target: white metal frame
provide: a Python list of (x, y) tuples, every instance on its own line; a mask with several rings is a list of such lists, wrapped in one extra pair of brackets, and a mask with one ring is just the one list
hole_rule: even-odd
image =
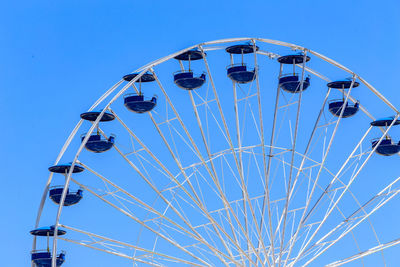
[[(298, 127), (300, 121), (302, 90), (300, 90), (291, 154), (291, 162), (280, 159), (282, 164), (290, 166), (288, 182), (284, 210), (278, 221), (278, 226), (274, 229), (272, 219), (273, 215), (273, 202), (270, 198), (269, 188), (272, 158), (289, 152), (275, 146), (274, 141), (276, 121), (280, 91), (278, 87), (275, 105), (275, 112), (269, 146), (265, 145), (263, 117), (261, 107), (260, 85), (257, 64), (257, 56), (261, 55), (276, 58), (277, 54), (265, 51), (254, 52), (254, 59), (256, 71), (256, 94), (258, 105), (258, 114), (263, 164), (261, 173), (264, 178), (265, 192), (261, 198), (262, 206), (249, 195), (244, 177), (243, 153), (249, 153), (249, 148), (241, 146), (240, 121), (238, 114), (238, 102), (235, 82), (233, 88), (235, 100), (236, 134), (239, 147), (235, 148), (231, 137), (206, 55), (204, 51), (223, 49), (214, 45), (224, 45), (235, 42), (263, 43), (287, 47), (293, 50), (303, 51), (305, 58), (308, 53), (348, 73), (353, 77), (351, 87), (346, 95), (345, 104), (349, 101), (355, 102), (350, 93), (356, 78), (396, 114), (395, 119), (400, 116), (399, 112), (380, 92), (358, 75), (330, 58), (304, 47), (280, 41), (260, 38), (231, 38), (197, 44), (150, 63), (136, 70), (137, 76), (121, 88), (122, 79), (102, 95), (88, 111), (92, 111), (102, 103), (106, 102), (100, 115), (90, 128), (78, 149), (72, 162), (72, 167), (67, 174), (63, 192), (55, 221), (55, 233), (52, 249), (53, 253), (52, 266), (56, 266), (57, 239), (75, 242), (57, 236), (57, 230), (60, 226), (110, 241), (111, 239), (60, 224), (60, 218), (70, 181), (80, 184), (71, 177), (75, 164), (79, 163), (79, 157), (92, 132), (97, 128), (101, 117), (107, 110), (113, 112), (117, 119), (152, 158), (176, 186), (182, 189), (186, 194), (208, 219), (210, 225), (227, 253), (223, 252), (208, 242), (197, 230), (199, 226), (192, 225), (185, 217), (152, 183), (145, 174), (116, 147), (117, 151), (152, 188), (165, 203), (183, 220), (190, 231), (171, 221), (160, 212), (126, 192), (129, 197), (138, 202), (154, 213), (211, 250), (218, 259), (227, 267), (231, 264), (242, 265), (250, 264), (255, 265), (281, 266), (281, 264), (292, 266), (307, 253), (319, 246), (327, 236), (311, 244), (313, 239), (333, 210), (338, 209), (337, 205), (349, 188), (377, 148), (359, 155), (356, 154), (371, 128), (369, 128), (340, 169), (309, 212), (308, 208), (311, 202), (305, 204), (297, 229), (292, 231), (288, 247), (284, 247), (286, 226), (288, 213), (295, 215), (296, 211), (288, 209), (299, 175), (306, 170), (303, 166), (313, 138), (331, 89), (327, 93), (310, 138), (299, 168), (293, 166), (294, 161)], [(232, 237), (212, 215), (216, 211), (209, 211), (205, 206), (203, 198), (197, 194), (187, 170), (196, 166), (182, 166), (177, 156), (167, 140), (151, 111), (149, 115), (185, 180), (193, 192), (189, 192), (157, 157), (122, 121), (111, 109), (111, 105), (131, 86), (137, 90), (134, 84), (145, 72), (151, 72), (155, 75), (157, 83), (176, 119), (184, 130), (188, 143), (199, 158), (199, 166), (204, 167), (212, 180), (224, 207), (223, 211), (231, 227)], [(182, 53), (197, 48), (203, 53), (203, 59), (211, 85), (214, 101), (217, 105), (222, 124), (221, 129), (231, 148), (223, 153), (232, 154), (239, 176), (243, 195), (241, 207), (229, 201), (220, 184), (214, 162), (217, 157), (223, 158), (225, 154), (213, 155), (208, 145), (206, 133), (203, 127), (192, 92), (189, 92), (192, 105), (207, 153), (207, 158), (203, 157), (195, 142), (154, 71), (154, 67), (167, 61)], [(293, 246), (300, 234), (300, 229), (311, 226), (306, 224), (308, 218), (314, 208), (329, 190), (331, 185), (339, 180), (342, 173), (355, 156), (368, 155), (360, 167), (355, 169), (351, 179), (340, 188), (335, 190), (340, 196), (330, 200), (331, 206), (317, 228), (303, 244), (296, 257), (290, 258)], [(132, 213), (115, 205), (86, 187), (86, 189), (157, 235), (166, 240), (200, 262), (195, 263), (167, 255), (161, 255), (169, 259), (191, 265), (210, 265), (205, 259), (194, 254), (164, 234), (139, 221)], [(384, 194), (387, 190), (391, 190), (397, 179), (373, 198), (384, 198), (370, 213), (364, 211), (364, 206), (360, 206), (360, 211), (364, 212), (363, 217), (329, 244), (318, 250), (305, 265), (310, 263), (379, 208), (397, 194), (399, 190)], [(313, 182), (309, 197), (310, 202), (317, 186), (320, 174), (324, 166), (344, 109), (342, 109), (321, 162), (316, 163), (319, 167), (317, 177)], [(391, 242), (383, 244), (334, 263), (329, 266), (338, 266), (400, 243), (396, 238)], [(63, 146), (54, 164), (58, 164), (83, 123), (80, 119)], [(35, 227), (38, 227), (53, 174), (50, 174), (39, 206)], [(303, 64), (296, 65), (301, 69), (301, 89), (306, 71), (328, 82), (329, 79), (305, 65), (305, 59)], [(82, 163), (90, 171), (120, 191), (125, 191)], [(140, 262), (152, 265), (158, 265), (133, 256), (119, 255)], [(234, 207), (241, 209), (246, 222), (242, 223)], [(262, 236), (265, 228), (270, 244), (265, 244)], [(247, 244), (245, 251), (239, 243), (238, 238), (246, 240)], [(89, 247), (117, 255), (118, 253), (85, 244)], [(359, 109), (372, 119), (375, 118), (361, 105)], [(393, 125), (393, 121), (380, 138), (378, 145)], [(248, 228), (248, 219), (252, 220), (255, 226), (252, 230)], [(253, 244), (251, 236), (258, 236), (258, 244)], [(268, 223), (263, 222), (266, 210), (268, 214)], [(257, 211), (262, 214), (259, 223), (256, 215)], [(153, 255), (162, 256), (154, 251), (148, 251)], [(36, 237), (32, 248), (36, 250)], [(294, 102), (281, 108), (289, 108)], [(208, 106), (210, 102), (204, 102), (203, 105)], [(278, 235), (280, 242), (275, 240)], [(170, 125), (170, 120), (164, 122)], [(277, 248), (274, 243), (280, 243)], [(277, 149), (282, 152), (274, 153)], [(250, 155), (255, 156), (254, 150)], [(275, 249), (280, 250), (276, 255)], [(238, 257), (234, 251), (239, 252)], [(268, 155), (265, 149), (269, 149)], [(104, 101), (111, 97), (109, 101)]]

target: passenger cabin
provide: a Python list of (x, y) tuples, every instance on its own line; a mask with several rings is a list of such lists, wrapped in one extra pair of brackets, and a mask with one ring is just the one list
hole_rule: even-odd
[[(131, 111), (139, 114), (148, 112), (154, 109), (157, 103), (157, 99), (156, 95), (151, 98), (146, 98), (142, 92), (142, 83), (147, 83), (152, 82), (156, 80), (154, 74), (150, 73), (144, 73), (135, 82), (139, 84), (139, 91), (132, 94), (128, 94), (124, 95), (124, 104), (127, 109)], [(128, 74), (123, 77), (124, 80), (130, 82), (140, 74), (134, 73), (132, 74)]]
[[(83, 190), (81, 189), (76, 190), (78, 191), (70, 191), (68, 187), (66, 194), (65, 200), (64, 201), (63, 206), (69, 206), (77, 204), (83, 197)], [(53, 186), (49, 191), (49, 197), (55, 204), (59, 205), (61, 201), (62, 194), (64, 187), (65, 186)]]
[[(100, 133), (99, 126), (97, 126), (97, 133), (92, 134), (87, 141), (85, 145), (85, 148), (90, 151), (96, 153), (101, 153), (109, 150), (113, 147), (115, 140), (115, 135), (111, 134), (109, 138), (107, 139), (102, 137)], [(96, 120), (101, 113), (101, 111), (93, 111), (89, 112), (81, 113), (80, 117), (85, 120), (92, 121), (96, 121)], [(115, 119), (115, 117), (112, 113), (106, 112), (105, 111), (102, 117), (99, 122), (106, 122), (111, 121)], [(82, 135), (81, 136), (81, 141), (83, 142), (86, 136), (86, 134)]]
[[(63, 206), (69, 206), (77, 204), (83, 197), (83, 191), (80, 189), (76, 191), (72, 192), (68, 187), (66, 194), (66, 195)], [(59, 205), (61, 201), (62, 194), (64, 187), (65, 186), (55, 186), (50, 188), (49, 193), (49, 198), (55, 203)], [(49, 171), (53, 172), (54, 173), (64, 174), (66, 179), (69, 171), (70, 171), (72, 165), (73, 164), (70, 163), (66, 164), (60, 164), (49, 167)], [(77, 164), (75, 164), (72, 173), (79, 173), (85, 170), (83, 167)]]
[[(29, 232), (33, 235), (41, 237), (47, 237), (47, 249), (45, 250), (33, 250), (31, 253), (31, 260), (35, 265), (37, 267), (52, 267), (52, 254), (49, 248), (49, 237), (53, 237), (55, 233), (55, 229), (53, 225), (49, 227), (44, 227), (35, 229)], [(58, 267), (62, 265), (64, 263), (65, 259), (65, 252), (62, 252), (57, 255), (56, 256), (56, 266)], [(58, 229), (57, 232), (57, 236), (61, 236), (66, 234), (66, 230)]]
[[(354, 103), (349, 105), (348, 101), (345, 105), (345, 101), (344, 101), (340, 99), (335, 99), (330, 101), (329, 102), (328, 107), (331, 114), (337, 117), (347, 118), (355, 115), (359, 109), (359, 102)], [(342, 110), (344, 106), (344, 110), (342, 112)]]
[[(281, 65), (281, 69), (279, 77), (279, 86), (285, 91), (291, 93), (297, 93), (306, 90), (310, 85), (310, 77), (306, 77), (303, 81), (301, 75), (295, 72), (295, 68), (298, 63), (303, 65), (310, 60), (310, 56), (305, 56), (302, 54), (296, 54), (294, 55), (289, 55), (278, 57), (278, 61)], [(283, 65), (292, 65), (293, 69), (292, 73), (288, 74), (282, 74)]]
[[(246, 63), (244, 63), (244, 55), (254, 53), (260, 48), (252, 44), (240, 44), (236, 45), (230, 46), (225, 49), (231, 56), (231, 64), (227, 68), (227, 75), (233, 82), (243, 84), (251, 82), (256, 78), (256, 67), (252, 68), (252, 69), (247, 67)], [(233, 60), (233, 55), (241, 55), (241, 63), (235, 64)]]
[(126, 94), (124, 97), (124, 104), (127, 109), (133, 112), (138, 113), (143, 113), (151, 111), (156, 106), (157, 102), (157, 97), (155, 96), (146, 100), (143, 94)]
[(400, 142), (397, 143), (395, 142), (390, 138), (386, 137), (385, 139), (382, 139), (381, 143), (378, 145), (380, 138), (373, 139), (371, 142), (372, 144), (372, 149), (374, 149), (377, 145), (377, 147), (375, 151), (378, 154), (385, 156), (390, 156), (396, 154), (400, 152)]
[[(35, 250), (31, 252), (31, 260), (35, 265), (37, 267), (52, 267), (52, 253), (49, 251), (45, 251)], [(62, 252), (56, 256), (56, 266), (58, 267), (62, 265), (64, 263), (65, 259), (65, 254), (66, 253)]]
[[(354, 103), (350, 103), (349, 99), (345, 96), (345, 91), (346, 89), (355, 88), (359, 86), (359, 83), (354, 81), (353, 83), (351, 80), (340, 80), (342, 81), (337, 81), (331, 82), (327, 84), (328, 87), (334, 89), (341, 89), (342, 91), (342, 98), (340, 99), (334, 99), (329, 101), (328, 108), (331, 114), (337, 117), (347, 118), (353, 116), (358, 112), (359, 108), (359, 100)], [(348, 99), (346, 102), (346, 98)]]
[[(98, 132), (96, 133), (91, 135), (87, 141), (85, 145), (85, 148), (90, 151), (96, 153), (101, 153), (109, 150), (113, 147), (115, 140), (115, 135), (111, 134), (109, 138), (105, 138)], [(81, 136), (81, 141), (83, 142), (86, 136), (86, 134), (85, 134)]]
[[(382, 138), (378, 138), (374, 139), (371, 141), (372, 149), (377, 149), (374, 151), (378, 154), (385, 156), (389, 156), (394, 155), (400, 152), (400, 142), (394, 142), (390, 136), (387, 135)], [(386, 132), (387, 127), (391, 126), (389, 125), (395, 126), (400, 124), (400, 120), (396, 119), (395, 121), (395, 117), (387, 117), (385, 118), (379, 119), (372, 122), (371, 121), (371, 126), (378, 127), (384, 127)], [(380, 141), (379, 143), (380, 139), (382, 139), (381, 142)]]
[[(206, 79), (206, 75), (204, 72), (200, 74), (196, 74), (192, 71), (191, 66), (191, 62), (198, 60), (203, 59), (203, 53), (197, 49), (192, 49), (174, 57), (176, 59), (180, 62), (182, 69), (178, 71), (173, 74), (174, 79), (174, 83), (179, 87), (186, 90), (193, 90), (201, 87), (205, 83)], [(188, 70), (185, 70), (184, 66), (181, 61), (188, 61)]]

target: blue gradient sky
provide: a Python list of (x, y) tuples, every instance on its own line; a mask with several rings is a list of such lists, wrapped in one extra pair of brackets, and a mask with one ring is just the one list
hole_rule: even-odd
[[(123, 0), (107, 1), (46, 0), (40, 1), (22, 1), (1, 1), (0, 8), (0, 107), (2, 123), (0, 152), (2, 193), (0, 197), (2, 218), (0, 222), (2, 267), (28, 266), (32, 239), (28, 232), (33, 227), (39, 202), (48, 174), (47, 168), (55, 159), (60, 148), (76, 122), (80, 112), (86, 110), (100, 95), (123, 75), (153, 60), (198, 42), (231, 37), (261, 37), (290, 42), (313, 49), (334, 59), (363, 76), (384, 94), (395, 106), (400, 107), (398, 80), (400, 69), (400, 1), (390, 0), (380, 3), (371, 0), (361, 1), (310, 1), (235, 1), (127, 1)], [(391, 253), (400, 253), (400, 248), (392, 248)]]

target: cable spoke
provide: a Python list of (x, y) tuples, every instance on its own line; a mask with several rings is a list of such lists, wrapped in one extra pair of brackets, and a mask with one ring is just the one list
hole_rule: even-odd
[(400, 244), (400, 237), (389, 242), (376, 246), (347, 258), (328, 264), (326, 267), (331, 267), (340, 266), (372, 254), (382, 251), (385, 249), (395, 246), (399, 244)]
[[(83, 234), (91, 238), (95, 238), (99, 241), (94, 242), (96, 243), (100, 243), (106, 241), (114, 243), (130, 249), (134, 249), (142, 252), (146, 252), (148, 254), (155, 255), (178, 262), (195, 266), (204, 266), (199, 264), (182, 259), (174, 257), (161, 253), (150, 250), (140, 247), (124, 242), (113, 239), (96, 234), (82, 230), (69, 226), (64, 225), (60, 225), (60, 227), (62, 227), (66, 229), (71, 230), (78, 233)], [(131, 257), (121, 253), (111, 253), (118, 256), (126, 257), (135, 261), (136, 261), (148, 264), (148, 262), (141, 261), (139, 257)], [(78, 244), (85, 245), (92, 245), (90, 244), (85, 244), (86, 242), (78, 242)], [(60, 238), (61, 237), (58, 238), (67, 241), (72, 241)]]
[[(354, 212), (348, 217), (323, 237), (317, 241), (313, 247), (320, 244), (325, 245), (321, 251), (307, 262), (304, 266), (309, 264), (318, 257), (324, 252), (340, 240), (360, 224), (383, 206), (399, 193), (400, 193), (400, 188), (397, 184), (400, 180), (400, 177), (394, 181), (387, 186), (381, 191), (376, 195), (374, 196), (361, 207)], [(326, 239), (330, 236), (341, 230), (341, 229), (345, 229), (339, 235), (336, 239), (331, 240), (327, 242)], [(392, 188), (396, 185), (398, 188)], [(359, 215), (362, 211), (364, 214)], [(367, 213), (366, 210), (370, 210)], [(292, 264), (296, 263), (294, 261)]]

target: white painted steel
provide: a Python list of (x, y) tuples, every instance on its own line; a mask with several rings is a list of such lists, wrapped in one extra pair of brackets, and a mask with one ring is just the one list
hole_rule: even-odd
[[(303, 52), (305, 58), (308, 53), (352, 75), (352, 82), (345, 99), (345, 105), (348, 101), (357, 102), (350, 94), (356, 79), (368, 88), (382, 103), (388, 107), (399, 117), (400, 113), (379, 91), (358, 75), (330, 58), (304, 47), (280, 41), (260, 38), (231, 38), (202, 43), (192, 46), (150, 63), (136, 70), (139, 74), (120, 89), (123, 79), (117, 83), (95, 102), (89, 111), (102, 105), (103, 109), (99, 117), (94, 121), (74, 156), (71, 169), (67, 174), (63, 191), (55, 220), (55, 233), (52, 249), (53, 253), (52, 266), (56, 265), (57, 240), (63, 240), (146, 264), (158, 266), (162, 265), (153, 258), (160, 257), (187, 265), (209, 266), (214, 264), (199, 250), (195, 254), (193, 248), (199, 248), (203, 244), (223, 265), (292, 266), (305, 259), (305, 266), (311, 263), (355, 228), (400, 192), (396, 191), (382, 195), (393, 183), (371, 199), (382, 198), (382, 201), (369, 212), (364, 211), (350, 187), (395, 122), (386, 129), (380, 129), (383, 133), (377, 145), (370, 151), (362, 151), (362, 144), (372, 128), (370, 126), (359, 141), (348, 158), (336, 173), (326, 169), (325, 164), (340, 122), (344, 108), (336, 121), (319, 125), (322, 114), (331, 90), (328, 90), (308, 141), (304, 154), (299, 154), (296, 150), (300, 120), (303, 82), (306, 72), (328, 82), (329, 78), (307, 66), (305, 61), (295, 66), (302, 70), (299, 97), (298, 101), (293, 101), (293, 95), (285, 105), (279, 106), (280, 88), (277, 89), (271, 135), (269, 145), (265, 144), (265, 128), (262, 107), (262, 96), (259, 78), (258, 57), (265, 56), (271, 60), (280, 56), (276, 53), (260, 50), (254, 54), (256, 92), (241, 98), (237, 96), (238, 85), (233, 83), (234, 106), (233, 110), (236, 139), (232, 137), (211, 68), (205, 52), (222, 50), (231, 43), (248, 42), (255, 47), (256, 43), (276, 45)], [(157, 252), (155, 247), (151, 250), (71, 227), (63, 227), (91, 236), (147, 252), (152, 258), (148, 261), (136, 256), (132, 256), (99, 247), (97, 243), (91, 244), (81, 243), (57, 236), (57, 230), (60, 226), (60, 219), (68, 188), (71, 181), (83, 187), (92, 194), (153, 233), (159, 238), (167, 241), (195, 261)], [(168, 208), (163, 212), (144, 202), (79, 160), (80, 155), (91, 134), (98, 126), (101, 116), (107, 111), (112, 112), (118, 121), (134, 140), (140, 144), (142, 150), (125, 153), (115, 144), (115, 148), (120, 155), (165, 203)], [(146, 72), (150, 72), (156, 77), (156, 82), (174, 116), (161, 122), (157, 122), (156, 113), (149, 112), (149, 117), (179, 171), (174, 175), (154, 151), (145, 144), (110, 107), (130, 86), (138, 91), (134, 83)], [(195, 98), (200, 96), (194, 91), (188, 93), (201, 137), (200, 141), (194, 138), (154, 70), (158, 66), (191, 49), (199, 49), (203, 56), (203, 60), (214, 97), (197, 103)], [(146, 224), (157, 219), (142, 221), (127, 209), (120, 207), (71, 177), (73, 167), (80, 162), (90, 172), (115, 189), (106, 194), (119, 198), (117, 192), (122, 192), (135, 203), (140, 203), (148, 212), (156, 215), (165, 222), (159, 224), (167, 227), (167, 222), (187, 237), (197, 242), (189, 246), (184, 246), (169, 236)], [(343, 231), (338, 238), (325, 243), (327, 238), (333, 233), (341, 230), (344, 224), (340, 224), (329, 233), (313, 243), (321, 228), (334, 210), (338, 212), (345, 218), (344, 213), (339, 209), (338, 204), (346, 193), (351, 194), (365, 214), (353, 225)], [(145, 151), (174, 186), (162, 190), (152, 183), (151, 178), (129, 159), (130, 154), (140, 157), (140, 151)], [(242, 127), (246, 126), (241, 122), (239, 104), (244, 103), (248, 106), (253, 97), (257, 98), (257, 116), (251, 113), (259, 139), (259, 145), (251, 146), (242, 144)], [(277, 128), (277, 112), (287, 112), (291, 106), (296, 104), (297, 110), (291, 148), (276, 146), (275, 141), (280, 134), (281, 125)], [(166, 133), (162, 129), (163, 124), (170, 127), (176, 121), (183, 131), (180, 136), (198, 159), (189, 166), (182, 165), (180, 157), (176, 152), (175, 144), (170, 144)], [(246, 178), (245, 156), (256, 159), (260, 154), (254, 151), (261, 147), (262, 166), (257, 166), (259, 176), (263, 178), (264, 194), (256, 197), (249, 194)], [(237, 170), (238, 174), (235, 178), (241, 189), (242, 197), (234, 201), (230, 200), (220, 179), (216, 164), (218, 159), (224, 160), (229, 168)], [(209, 222), (197, 225), (193, 225), (177, 202), (164, 197), (164, 193), (179, 188)], [(271, 162), (274, 158), (284, 166), (289, 166), (289, 174), (283, 173), (287, 191), (285, 197), (279, 200), (271, 200), (270, 191)], [(192, 168), (203, 168), (211, 180), (209, 186), (213, 188), (223, 207), (215, 210), (208, 209), (203, 193), (190, 173)], [(208, 121), (204, 125), (199, 110), (205, 107), (216, 122), (228, 146), (224, 151), (213, 153), (209, 142)], [(313, 166), (304, 167), (305, 161), (313, 161), (308, 155), (312, 143), (317, 137), (315, 133), (320, 129), (326, 129), (333, 124), (335, 125), (327, 146), (324, 148), (322, 160), (314, 162)], [(318, 167), (317, 177), (308, 174), (309, 188), (306, 204), (295, 209), (289, 208), (301, 175)], [(358, 259), (400, 243), (397, 239), (389, 243), (381, 244), (371, 223), (371, 228), (379, 244), (371, 249), (333, 263), (328, 266), (338, 266)], [(333, 178), (315, 203), (309, 208), (316, 189), (322, 187), (318, 184), (321, 171), (329, 173)], [(321, 221), (307, 222), (323, 197), (329, 198), (329, 206)], [(82, 125), (81, 119), (67, 139), (54, 164), (58, 164)], [(35, 227), (39, 226), (48, 191), (54, 174), (50, 174), (39, 207)], [(356, 165), (349, 181), (343, 183), (340, 177), (352, 168), (353, 160), (358, 158), (361, 166)], [(170, 209), (185, 225), (179, 224), (164, 214)], [(296, 255), (291, 258), (296, 242), (300, 238), (304, 239)], [(375, 118), (365, 107), (360, 105), (360, 110), (371, 119)], [(215, 218), (215, 214), (223, 217), (228, 226)], [(301, 159), (300, 167), (295, 166), (295, 159), (299, 155)], [(284, 204), (283, 212), (279, 214), (277, 203)], [(212, 228), (215, 240), (210, 237), (208, 226)], [(342, 186), (331, 189), (332, 184), (339, 182)], [(283, 158), (288, 152), (291, 156), (290, 162)], [(216, 104), (215, 113), (209, 109), (212, 104)], [(286, 244), (285, 236), (290, 229), (290, 236)], [(232, 165), (225, 158), (229, 156), (233, 158)], [(203, 145), (206, 152), (204, 156), (199, 145)], [(208, 237), (201, 233), (203, 228), (208, 232)], [(178, 181), (177, 176), (184, 177), (184, 182)], [(36, 250), (36, 237), (32, 248)], [(277, 223), (273, 221), (276, 212)], [(296, 219), (301, 218), (296, 226)], [(101, 134), (105, 136), (104, 132), (100, 129)], [(366, 155), (365, 161), (360, 160)], [(230, 60), (233, 64), (233, 55)], [(264, 218), (267, 213), (268, 219)]]

